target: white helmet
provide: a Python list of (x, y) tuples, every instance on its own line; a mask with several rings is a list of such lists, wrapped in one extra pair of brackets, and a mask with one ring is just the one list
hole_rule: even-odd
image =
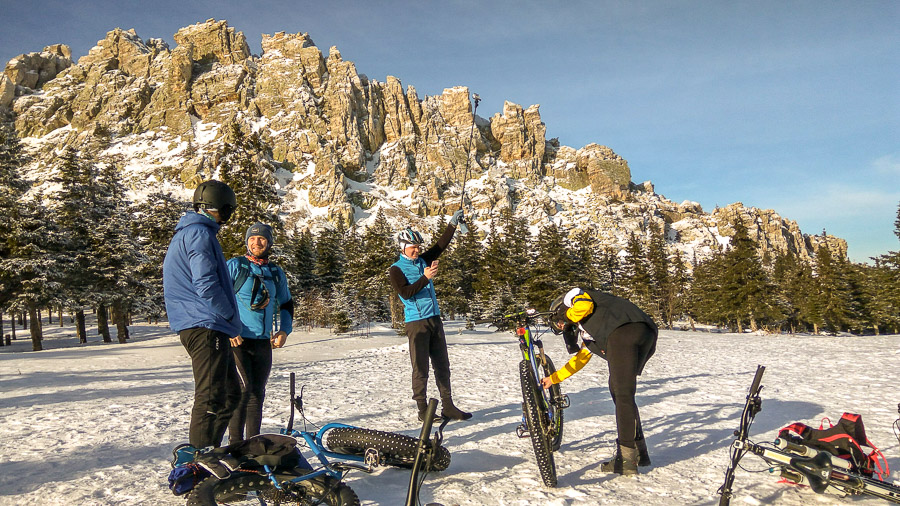
[(408, 245), (420, 245), (424, 243), (424, 240), (420, 233), (414, 231), (410, 226), (405, 229), (398, 234), (397, 239), (401, 249), (405, 249)]

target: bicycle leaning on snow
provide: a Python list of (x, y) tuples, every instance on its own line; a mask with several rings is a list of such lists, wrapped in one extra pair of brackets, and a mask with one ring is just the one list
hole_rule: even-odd
[[(338, 423), (329, 423), (314, 432), (293, 429), (295, 411), (300, 414), (305, 426), (308, 422), (303, 411), (302, 390), (300, 395), (295, 395), (295, 374), (290, 373), (291, 410), (287, 426), (278, 434), (262, 434), (246, 440), (247, 446), (255, 444), (255, 451), (247, 455), (215, 449), (205, 453), (188, 453), (185, 444), (175, 449), (173, 467), (186, 466), (200, 467), (210, 472), (209, 476), (197, 482), (187, 494), (187, 505), (205, 506), (225, 503), (232, 504), (248, 501), (262, 505), (269, 504), (351, 506), (360, 504), (357, 495), (343, 480), (348, 472), (355, 470), (371, 473), (376, 466), (387, 465), (413, 469), (413, 477), (420, 468), (426, 471), (443, 471), (450, 465), (450, 453), (437, 439), (431, 444), (424, 444), (420, 439), (400, 434), (356, 427)], [(315, 468), (309, 465), (296, 447), (300, 438), (305, 442), (321, 465)]]
[(480, 320), (475, 323), (491, 323), (499, 329), (514, 327), (523, 359), (519, 364), (519, 374), (523, 400), (522, 408), (523, 412), (522, 421), (515, 431), (519, 438), (530, 437), (542, 480), (547, 487), (555, 487), (557, 483), (556, 469), (553, 453), (559, 449), (561, 444), (564, 424), (563, 410), (569, 407), (569, 398), (562, 394), (559, 384), (552, 385), (549, 389), (543, 389), (540, 382), (542, 378), (552, 375), (556, 370), (551, 359), (544, 353), (541, 337), (546, 331), (540, 329), (551, 313), (540, 313), (533, 309), (523, 311), (492, 319)]
[(758, 393), (762, 390), (761, 380), (766, 367), (760, 365), (757, 369), (744, 406), (739, 427), (734, 433), (736, 437), (731, 446), (731, 462), (726, 471), (725, 481), (718, 491), (721, 496), (719, 506), (728, 506), (733, 495), (732, 488), (735, 476), (735, 471), (744, 455), (749, 452), (763, 459), (770, 467), (768, 472), (779, 473), (782, 478), (793, 483), (808, 485), (815, 493), (824, 493), (830, 486), (849, 495), (864, 495), (877, 497), (900, 505), (900, 487), (854, 470), (849, 462), (825, 451), (820, 451), (809, 446), (778, 437), (771, 445), (756, 444), (749, 439), (749, 428), (756, 415), (761, 409), (762, 401)]

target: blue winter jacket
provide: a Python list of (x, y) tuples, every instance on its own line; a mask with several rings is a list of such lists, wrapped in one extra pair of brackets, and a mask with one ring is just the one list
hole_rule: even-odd
[(216, 236), (220, 226), (206, 216), (193, 212), (188, 212), (180, 219), (166, 254), (163, 266), (163, 281), (165, 302), (170, 328), (176, 332), (191, 328), (207, 328), (223, 332), (231, 337), (238, 336), (241, 329), (236, 300), (232, 290), (232, 282), (227, 269), (223, 252)]
[[(246, 261), (249, 271), (248, 276), (236, 293), (241, 324), (240, 336), (245, 339), (270, 339), (273, 334), (273, 321), (277, 310), (280, 325), (278, 329), (289, 335), (292, 331), (292, 312), (284, 305), (292, 300), (283, 269), (270, 263), (262, 266)], [(240, 269), (241, 257), (231, 258), (227, 263), (228, 270), (231, 278), (236, 279)], [(262, 309), (252, 309), (252, 305), (263, 300), (262, 285), (264, 285), (269, 297), (269, 303)], [(254, 298), (253, 290), (256, 278), (260, 280), (260, 285)]]

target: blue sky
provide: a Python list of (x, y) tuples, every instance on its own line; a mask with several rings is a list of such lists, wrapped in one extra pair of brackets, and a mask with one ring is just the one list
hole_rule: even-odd
[(162, 38), (174, 48), (173, 34), (181, 27), (211, 18), (224, 19), (247, 36), (253, 53), (260, 53), (261, 33), (307, 32), (324, 53), (333, 45), (365, 75), (381, 81), (389, 74), (416, 88), (421, 98), (461, 84), (483, 97), (477, 113), (486, 118), (502, 110), (504, 99), (526, 106), (539, 103), (548, 136), (576, 149), (592, 142), (609, 146), (629, 162), (634, 182), (653, 181), (657, 192), (675, 201), (699, 201), (706, 211), (735, 202), (775, 210), (811, 234), (826, 232), (847, 239), (853, 261), (900, 249), (894, 228), (900, 196), (900, 1), (766, 1), (744, 2), (700, 1), (395, 1), (216, 1), (206, 0), (32, 1), (0, 0), (0, 57), (1, 61), (57, 43), (68, 43), (77, 59), (113, 28), (134, 28), (141, 39)]

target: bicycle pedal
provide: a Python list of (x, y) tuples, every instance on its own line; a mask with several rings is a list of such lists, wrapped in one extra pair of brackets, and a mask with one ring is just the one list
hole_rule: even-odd
[(378, 467), (381, 463), (382, 459), (377, 449), (373, 448), (369, 448), (365, 450), (364, 459), (364, 463), (368, 466), (373, 467)]
[(516, 429), (515, 431), (516, 435), (520, 438), (525, 438), (530, 437), (530, 433), (524, 425), (519, 425)]
[(563, 395), (556, 399), (557, 407), (560, 409), (566, 409), (570, 407), (570, 401), (568, 395)]

